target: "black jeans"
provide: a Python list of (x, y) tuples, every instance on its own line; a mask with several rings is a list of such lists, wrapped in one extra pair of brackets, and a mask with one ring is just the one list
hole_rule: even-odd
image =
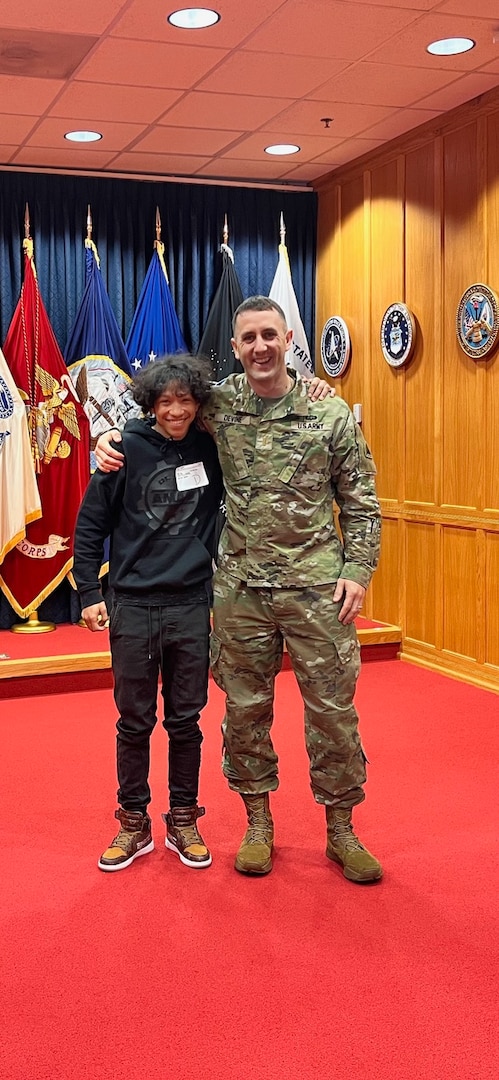
[(110, 622), (110, 640), (115, 687), (114, 698), (120, 715), (117, 724), (117, 750), (118, 802), (124, 809), (145, 812), (151, 798), (148, 780), (150, 757), (150, 737), (157, 721), (158, 680), (161, 672), (164, 707), (163, 725), (169, 736), (168, 781), (171, 807), (194, 805), (197, 800), (202, 734), (199, 727), (199, 715), (207, 700), (210, 616), (207, 595), (202, 587), (184, 596), (166, 597), (148, 597), (146, 602), (120, 596), (114, 601)]

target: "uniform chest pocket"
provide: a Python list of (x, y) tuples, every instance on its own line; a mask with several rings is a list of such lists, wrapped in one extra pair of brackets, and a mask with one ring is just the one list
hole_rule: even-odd
[(282, 466), (278, 474), (278, 479), (283, 483), (300, 490), (317, 491), (330, 479), (330, 458), (327, 441), (307, 435), (302, 437), (298, 445), (292, 449), (283, 443), (278, 450), (280, 458), (282, 454)]
[(241, 480), (249, 477), (254, 459), (253, 441), (249, 427), (245, 425), (244, 432), (229, 426), (218, 433), (218, 450), (225, 476)]

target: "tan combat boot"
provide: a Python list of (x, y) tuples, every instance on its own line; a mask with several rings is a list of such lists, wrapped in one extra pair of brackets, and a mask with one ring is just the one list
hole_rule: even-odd
[(344, 876), (351, 881), (360, 883), (380, 880), (383, 873), (381, 864), (361, 843), (352, 828), (352, 811), (348, 809), (343, 809), (327, 804), (326, 809), (327, 831), (328, 839), (326, 853), (327, 857), (343, 866)]
[(261, 875), (269, 873), (272, 868), (272, 862), (271, 855), (274, 835), (273, 824), (269, 806), (269, 794), (265, 793), (260, 795), (253, 795), (243, 794), (242, 797), (246, 807), (248, 819), (248, 828), (236, 857), (235, 868), (242, 873)]

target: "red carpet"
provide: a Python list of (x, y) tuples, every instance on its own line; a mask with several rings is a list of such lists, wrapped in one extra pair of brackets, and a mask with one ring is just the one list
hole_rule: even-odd
[(263, 879), (246, 879), (232, 870), (235, 849), (244, 830), (242, 803), (227, 789), (219, 767), (219, 727), (223, 697), (212, 682), (205, 715), (201, 798), (208, 808), (202, 831), (214, 854), (212, 868), (192, 872), (164, 847), (162, 782), (167, 742), (160, 726), (153, 737), (152, 806), (156, 850), (123, 872), (106, 875), (97, 870), (96, 859), (114, 832), (114, 706), (110, 690), (3, 702), (3, 816), (0, 1076), (5, 1080), (304, 1080), (496, 1080), (499, 1063), (495, 1038), (497, 955), (497, 756), (499, 697), (396, 661), (365, 665), (357, 698), (366, 752), (371, 761), (366, 801), (355, 814), (359, 834), (385, 864), (385, 879), (373, 887), (352, 886), (324, 856), (324, 811), (313, 803), (308, 787), (299, 698), (291, 672), (279, 675), (275, 743), (281, 757), (281, 787), (272, 800), (278, 835), (274, 873)]

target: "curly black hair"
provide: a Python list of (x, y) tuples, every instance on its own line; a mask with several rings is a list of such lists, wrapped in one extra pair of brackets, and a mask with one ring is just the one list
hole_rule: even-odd
[(191, 394), (197, 404), (203, 404), (209, 397), (213, 380), (211, 365), (207, 360), (201, 357), (188, 354), (176, 354), (161, 357), (151, 363), (133, 379), (131, 386), (133, 398), (146, 415), (152, 410), (155, 403), (167, 387), (174, 386)]

